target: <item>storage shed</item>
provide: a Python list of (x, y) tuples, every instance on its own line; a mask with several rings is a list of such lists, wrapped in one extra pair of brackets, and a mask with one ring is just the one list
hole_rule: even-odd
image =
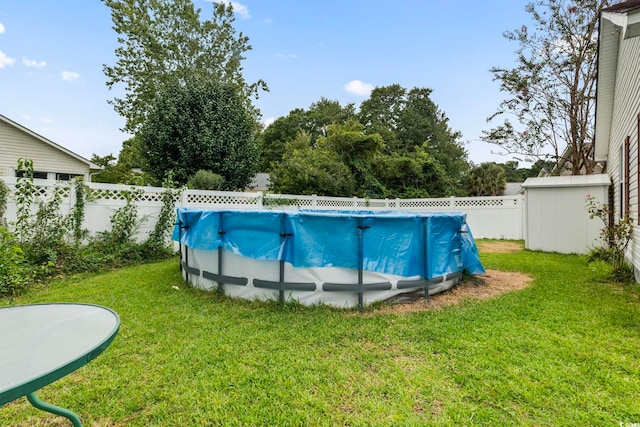
[(525, 237), (525, 245), (526, 249), (565, 253), (585, 253), (591, 248), (600, 244), (600, 231), (604, 225), (598, 218), (591, 219), (586, 208), (586, 195), (594, 196), (596, 201), (602, 203), (608, 203), (608, 191), (611, 181), (608, 175), (604, 174), (590, 175), (559, 176), (536, 178), (528, 178), (522, 185), (525, 191), (526, 206), (525, 211), (526, 220)]

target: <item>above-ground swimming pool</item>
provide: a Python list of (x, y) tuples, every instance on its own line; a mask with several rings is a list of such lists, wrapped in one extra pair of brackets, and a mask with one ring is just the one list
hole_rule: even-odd
[(424, 290), (426, 296), (448, 289), (461, 280), (464, 269), (473, 275), (484, 272), (464, 213), (446, 213), (379, 211), (321, 211), (315, 210), (277, 211), (205, 210), (179, 207), (173, 237), (180, 245), (183, 278), (194, 287), (217, 290), (231, 296), (249, 299), (277, 299), (311, 305), (320, 303), (338, 307), (360, 307), (404, 293)]

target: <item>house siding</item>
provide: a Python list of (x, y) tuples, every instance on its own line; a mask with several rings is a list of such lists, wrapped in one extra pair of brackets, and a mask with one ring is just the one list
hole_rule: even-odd
[(0, 176), (13, 176), (19, 158), (27, 158), (33, 160), (35, 170), (56, 173), (81, 174), (88, 178), (90, 172), (89, 165), (58, 149), (37, 139), (37, 138), (6, 122), (0, 120)]
[[(609, 131), (610, 133), (613, 110), (613, 101), (615, 94), (615, 87), (616, 81), (615, 77), (617, 66), (618, 51), (620, 38), (613, 23), (605, 19), (601, 23), (601, 29), (599, 57), (597, 89), (597, 111), (595, 135), (595, 161), (607, 160)], [(609, 37), (603, 38), (601, 34), (607, 34)]]
[(629, 137), (630, 144), (629, 157), (629, 181), (630, 195), (628, 209), (635, 225), (633, 238), (628, 254), (633, 261), (636, 270), (640, 269), (640, 239), (638, 203), (638, 176), (640, 172), (638, 168), (638, 153), (640, 148), (638, 142), (638, 115), (640, 111), (640, 52), (640, 37), (635, 37), (624, 40), (621, 36), (620, 41), (613, 108), (609, 146), (608, 170), (614, 186), (614, 203), (617, 219), (620, 215), (619, 209), (621, 201), (625, 196), (621, 188), (620, 172), (623, 160), (621, 156), (626, 138)]

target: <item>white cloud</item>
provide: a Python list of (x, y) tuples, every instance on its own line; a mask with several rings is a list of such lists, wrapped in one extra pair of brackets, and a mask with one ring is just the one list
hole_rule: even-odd
[(271, 117), (266, 119), (263, 121), (263, 124), (265, 128), (272, 124), (276, 119), (275, 117)]
[(345, 85), (345, 89), (348, 93), (352, 93), (361, 96), (369, 96), (374, 87), (372, 84), (366, 83), (359, 80), (353, 80)]
[(239, 15), (241, 19), (250, 19), (251, 17), (249, 13), (248, 8), (240, 3), (235, 1), (225, 0), (214, 0), (214, 2), (219, 3), (225, 4), (226, 5), (231, 4), (232, 7), (234, 12), (235, 13)]
[(0, 69), (3, 68), (8, 65), (13, 65), (11, 64), (15, 63), (15, 59), (8, 56), (4, 53), (5, 52), (0, 51)]
[(0, 24), (0, 34), (4, 33), (5, 31), (5, 27), (1, 22)]
[(276, 53), (276, 56), (279, 58), (293, 59), (297, 59), (298, 57), (297, 55), (292, 53), (288, 54)]
[(45, 61), (36, 62), (38, 61), (28, 59), (23, 57), (22, 60), (23, 64), (28, 67), (33, 67), (40, 68), (45, 66), (46, 65)]
[(60, 74), (63, 80), (71, 82), (78, 80), (80, 76), (78, 73), (68, 71), (64, 71), (60, 73)]

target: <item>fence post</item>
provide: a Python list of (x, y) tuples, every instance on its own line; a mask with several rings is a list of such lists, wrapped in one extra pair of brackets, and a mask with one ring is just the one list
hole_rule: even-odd
[[(486, 199), (475, 197), (449, 197), (433, 199), (434, 206), (432, 210), (443, 211), (459, 210), (468, 214), (468, 220), (478, 237), (527, 239), (527, 195), (519, 195), (512, 198), (504, 198), (504, 204), (481, 203)], [(372, 200), (362, 199), (355, 197), (327, 198), (327, 203), (324, 203), (325, 198), (314, 194), (310, 196), (278, 195), (262, 192), (250, 196), (224, 192), (210, 192), (211, 197), (202, 197), (205, 193), (201, 191), (185, 189), (177, 199), (176, 204), (183, 209), (192, 205), (219, 209), (228, 206), (246, 207), (247, 197), (256, 198), (255, 205), (258, 209), (268, 209), (270, 200), (282, 201), (291, 200), (299, 205), (303, 202), (305, 207), (309, 202), (313, 209), (323, 208), (332, 209), (347, 209), (351, 206), (357, 207), (361, 200), (365, 200), (367, 208), (371, 206)], [(87, 216), (84, 223), (92, 233), (108, 229), (110, 214), (123, 203), (119, 197), (122, 191), (131, 191), (131, 186), (88, 182), (86, 185), (93, 190), (98, 200), (87, 203)], [(418, 199), (403, 201), (399, 198), (375, 199), (375, 203), (391, 210), (399, 210), (406, 206), (408, 210), (429, 209), (428, 199)], [(15, 222), (17, 209), (14, 197), (9, 197), (5, 218), (10, 223)], [(67, 206), (69, 212), (73, 209), (76, 199), (75, 189), (72, 184), (67, 200), (63, 200), (61, 212), (65, 213)], [(47, 195), (41, 196), (37, 192), (36, 198), (47, 197), (54, 182), (38, 180), (37, 187), (47, 187)], [(16, 177), (1, 177), (11, 190), (11, 195), (15, 194)], [(507, 228), (514, 231), (508, 236), (503, 236)], [(151, 211), (153, 205), (145, 202), (145, 208)], [(458, 198), (461, 203), (458, 207)]]
[(75, 178), (69, 181), (68, 182), (69, 187), (68, 206), (68, 213), (71, 214), (74, 206), (76, 202), (76, 185)]
[(180, 197), (180, 207), (186, 207), (187, 204), (188, 196), (189, 189), (185, 189), (185, 190), (181, 192)]

